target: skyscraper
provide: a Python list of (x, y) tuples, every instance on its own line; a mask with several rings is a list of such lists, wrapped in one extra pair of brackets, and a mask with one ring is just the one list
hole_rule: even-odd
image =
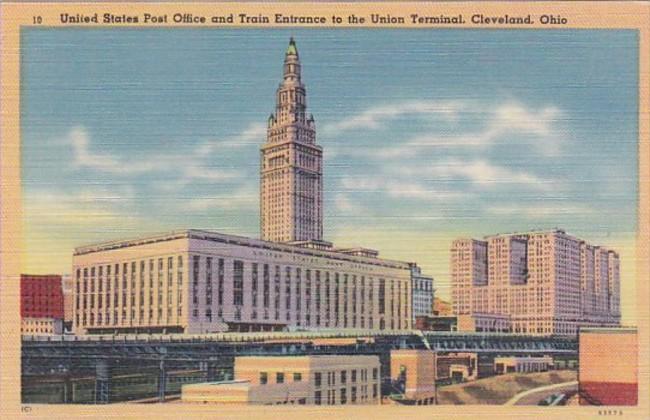
[(268, 241), (280, 242), (321, 241), (323, 234), (322, 185), (322, 148), (316, 144), (316, 133), (313, 115), (307, 116), (306, 90), (301, 80), (301, 66), (296, 45), (292, 37), (285, 54), (283, 80), (276, 91), (276, 111), (269, 116), (266, 142), (261, 148), (260, 198), (261, 238)]

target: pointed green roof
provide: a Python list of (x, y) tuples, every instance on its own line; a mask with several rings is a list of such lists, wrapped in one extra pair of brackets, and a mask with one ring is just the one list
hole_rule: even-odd
[(292, 36), (290, 39), (289, 45), (286, 52), (287, 55), (298, 55), (298, 53), (296, 45), (294, 40)]

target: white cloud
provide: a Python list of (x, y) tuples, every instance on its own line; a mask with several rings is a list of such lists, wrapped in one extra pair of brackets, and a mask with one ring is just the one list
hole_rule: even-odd
[(245, 186), (234, 192), (226, 194), (222, 194), (211, 196), (204, 196), (191, 199), (184, 203), (183, 207), (189, 210), (198, 212), (215, 209), (227, 210), (250, 209), (257, 206), (259, 197), (257, 192), (252, 186)]
[(416, 177), (420, 178), (430, 176), (442, 180), (456, 180), (465, 179), (482, 188), (489, 188), (504, 185), (520, 184), (536, 190), (547, 191), (557, 184), (553, 180), (543, 179), (532, 173), (520, 170), (515, 170), (494, 164), (485, 159), (478, 159), (466, 161), (455, 159), (448, 159), (443, 161), (433, 162), (427, 166), (400, 166), (393, 168), (391, 172), (406, 176)]
[(219, 169), (209, 169), (203, 166), (194, 165), (185, 167), (183, 171), (184, 179), (188, 181), (194, 179), (214, 181), (219, 181), (231, 179), (241, 176), (239, 171)]
[(54, 226), (68, 225), (77, 226), (121, 226), (130, 221), (134, 220), (134, 216), (125, 210), (135, 197), (131, 187), (118, 187), (114, 188), (100, 187), (88, 188), (72, 193), (56, 190), (31, 190), (24, 193), (23, 198), (23, 206), (25, 214), (25, 218), (28, 222)]
[(265, 142), (267, 130), (265, 125), (260, 123), (252, 123), (240, 133), (231, 138), (211, 140), (199, 146), (196, 150), (195, 156), (200, 157), (206, 157), (218, 150), (224, 148), (240, 148), (253, 145), (253, 146), (258, 147)]
[(81, 126), (75, 126), (68, 134), (66, 143), (70, 144), (73, 149), (73, 162), (78, 167), (84, 167), (117, 175), (124, 175), (148, 172), (159, 168), (155, 161), (136, 162), (130, 162), (122, 160), (110, 154), (96, 152), (91, 150), (90, 139), (86, 129)]
[[(474, 102), (454, 102), (452, 118), (459, 120), (456, 131), (443, 130), (419, 134), (406, 140), (400, 144), (360, 151), (351, 150), (351, 154), (357, 154), (379, 159), (415, 157), (425, 152), (448, 148), (484, 149), (500, 142), (504, 144), (527, 144), (543, 156), (558, 156), (564, 136), (557, 125), (564, 117), (561, 110), (553, 106), (548, 106), (537, 109), (531, 109), (516, 101), (509, 101), (498, 105)], [(359, 118), (360, 123), (353, 126), (352, 121), (346, 120), (346, 128), (363, 128), (361, 122), (366, 122), (366, 126), (371, 126), (380, 114), (371, 109), (359, 115), (369, 115), (364, 118)], [(462, 127), (473, 126), (483, 121), (480, 128), (472, 131)], [(462, 125), (465, 120), (470, 124)], [(397, 107), (398, 116), (401, 110)]]
[(580, 217), (595, 213), (594, 209), (590, 207), (581, 205), (565, 203), (556, 203), (538, 204), (534, 203), (529, 205), (517, 204), (503, 204), (488, 206), (486, 210), (489, 214), (501, 216), (522, 216), (530, 219), (568, 217)]
[(450, 101), (442, 102), (423, 100), (418, 101), (411, 101), (387, 105), (375, 106), (332, 124), (327, 125), (323, 127), (325, 133), (333, 135), (344, 131), (358, 129), (377, 129), (381, 127), (391, 120), (404, 116), (421, 116), (442, 118), (446, 120), (456, 120), (458, 111), (464, 106), (461, 101)]
[(428, 188), (417, 181), (411, 180), (396, 179), (390, 180), (374, 178), (373, 179), (363, 178), (343, 178), (341, 181), (341, 187), (345, 190), (355, 192), (377, 192), (384, 193), (390, 197), (398, 199), (413, 199), (433, 202), (452, 201), (466, 199), (468, 194), (456, 191)]
[(339, 213), (350, 214), (361, 214), (366, 213), (367, 209), (358, 202), (353, 201), (347, 194), (338, 193), (335, 198), (334, 203), (336, 208)]
[(496, 108), (495, 118), (492, 124), (495, 130), (517, 130), (541, 136), (547, 136), (552, 134), (553, 130), (553, 125), (562, 115), (559, 109), (553, 106), (548, 106), (536, 111), (528, 109), (518, 102), (508, 102)]
[(213, 168), (208, 158), (221, 147), (240, 147), (258, 138), (263, 131), (256, 123), (247, 128), (240, 134), (229, 140), (209, 142), (197, 148), (195, 155), (183, 156), (176, 153), (159, 154), (146, 159), (122, 158), (109, 153), (104, 153), (93, 151), (90, 137), (86, 129), (81, 126), (74, 127), (68, 134), (65, 143), (72, 146), (73, 158), (74, 165), (79, 168), (88, 168), (100, 172), (125, 176), (156, 172), (178, 172), (179, 174), (176, 180), (155, 183), (161, 190), (173, 190), (184, 186), (195, 180), (221, 181), (242, 177), (241, 171), (233, 169), (223, 169)]

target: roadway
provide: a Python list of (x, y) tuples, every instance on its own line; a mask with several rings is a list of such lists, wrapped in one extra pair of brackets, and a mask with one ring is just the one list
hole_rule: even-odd
[(578, 391), (578, 381), (572, 381), (550, 385), (534, 388), (516, 395), (504, 405), (537, 405), (540, 401), (553, 394), (560, 393), (574, 393)]

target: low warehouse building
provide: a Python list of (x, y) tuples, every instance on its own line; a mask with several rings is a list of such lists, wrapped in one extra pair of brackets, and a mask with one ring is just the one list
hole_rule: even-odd
[(235, 358), (234, 381), (192, 384), (183, 385), (181, 398), (183, 402), (227, 404), (250, 404), (273, 405), (281, 404), (320, 405), (375, 404), (380, 403), (380, 366), (378, 356), (320, 355), (313, 356), (247, 357), (239, 357)]
[(553, 365), (553, 359), (549, 356), (544, 356), (542, 357), (496, 357), (494, 360), (494, 366), (495, 374), (513, 373), (540, 372), (548, 371)]
[(443, 354), (436, 354), (436, 379), (453, 383), (475, 380), (478, 378), (478, 357), (476, 353), (447, 353)]

